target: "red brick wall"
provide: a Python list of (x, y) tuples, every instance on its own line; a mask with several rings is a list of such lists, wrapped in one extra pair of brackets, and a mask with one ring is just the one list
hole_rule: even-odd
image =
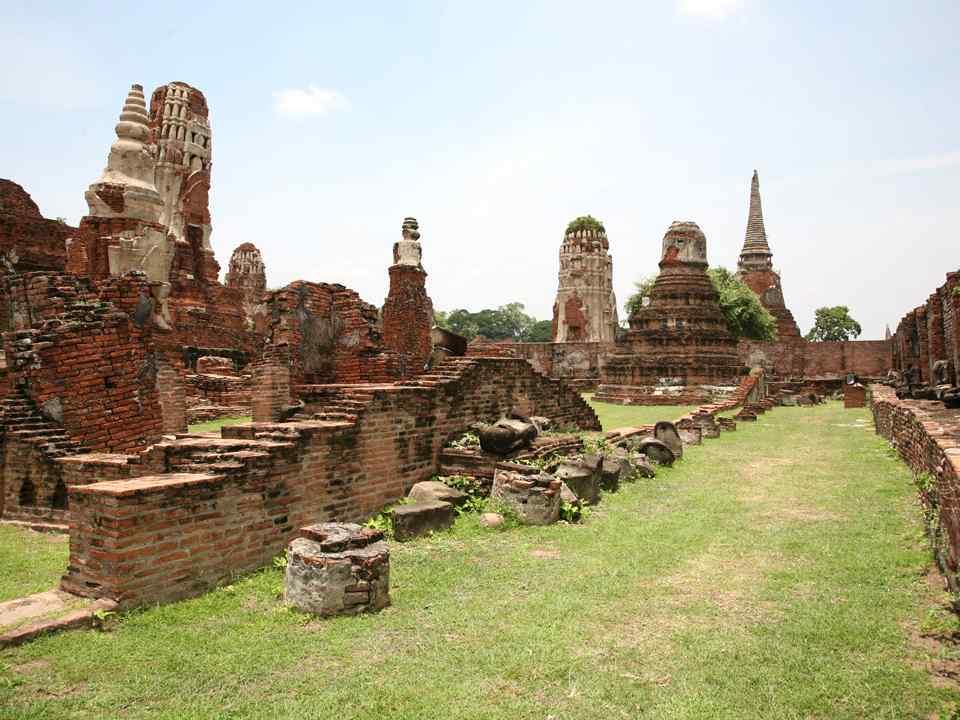
[[(222, 439), (190, 438), (154, 445), (133, 464), (122, 465), (134, 479), (89, 483), (100, 476), (99, 465), (92, 461), (84, 473), (82, 456), (71, 458), (71, 556), (63, 588), (86, 596), (111, 597), (129, 606), (195, 595), (234, 574), (266, 565), (303, 525), (325, 520), (357, 521), (402, 497), (413, 483), (431, 476), (439, 466), (439, 447), (478, 419), (494, 419), (510, 409), (550, 416), (558, 423), (600, 429), (595, 415), (578, 394), (556, 381), (538, 375), (522, 360), (453, 360), (441, 375), (426, 375), (406, 385), (331, 386), (303, 388), (304, 397), (317, 409), (340, 395), (367, 398), (356, 419), (247, 425), (224, 428)], [(214, 472), (187, 476), (175, 474), (185, 464), (201, 469), (206, 462)]]
[[(132, 274), (111, 280), (102, 287), (99, 302), (74, 294), (68, 285), (60, 297), (56, 320), (50, 322), (34, 321), (33, 328), (4, 333), (3, 340), (9, 372), (26, 382), (29, 394), (39, 406), (58, 397), (63, 407), (63, 425), (75, 439), (90, 448), (101, 450), (125, 450), (144, 446), (156, 439), (162, 432), (161, 414), (156, 384), (157, 361), (149, 321), (139, 328), (131, 318), (137, 308), (149, 302), (150, 287), (144, 276)], [(43, 282), (33, 279), (48, 292), (53, 284), (48, 276)], [(48, 307), (58, 306), (51, 299)]]
[(924, 305), (911, 310), (901, 319), (892, 340), (895, 370), (912, 376), (913, 382), (924, 384), (931, 382), (933, 365), (940, 360), (951, 361), (955, 383), (960, 361), (960, 298), (955, 289), (960, 285), (960, 272), (949, 272), (946, 277), (946, 282), (929, 297)]
[(269, 292), (265, 295), (266, 311), (270, 324), (267, 336), (269, 344), (275, 347), (286, 346), (289, 351), (292, 384), (314, 383), (389, 381), (400, 376), (400, 362), (397, 353), (384, 352), (382, 330), (376, 308), (360, 299), (357, 293), (340, 285), (297, 281), (280, 290)]
[(887, 341), (810, 342), (803, 339), (790, 342), (765, 342), (741, 340), (739, 344), (740, 358), (749, 367), (763, 366), (773, 377), (786, 378), (841, 376), (851, 371), (865, 377), (884, 377), (892, 366), (891, 343)]
[(404, 265), (394, 265), (389, 268), (390, 288), (382, 310), (383, 326), (383, 346), (387, 350), (399, 355), (401, 366), (400, 378), (412, 377), (423, 372), (432, 352), (431, 330), (433, 323), (433, 307), (425, 288), (426, 273), (420, 267)]
[(15, 267), (20, 271), (43, 270), (63, 270), (66, 262), (66, 239), (77, 235), (78, 229), (57, 221), (43, 218), (37, 206), (23, 188), (10, 180), (0, 179), (0, 253), (9, 260), (16, 258)]
[[(954, 438), (960, 431), (960, 422), (955, 411), (945, 410), (940, 402), (897, 399), (892, 388), (875, 384), (871, 388), (871, 404), (877, 433), (887, 439), (916, 474), (926, 473), (934, 478), (936, 499), (939, 505), (939, 515), (944, 541), (941, 560), (947, 571), (956, 575), (960, 556), (960, 459)], [(922, 497), (928, 504), (931, 498)]]

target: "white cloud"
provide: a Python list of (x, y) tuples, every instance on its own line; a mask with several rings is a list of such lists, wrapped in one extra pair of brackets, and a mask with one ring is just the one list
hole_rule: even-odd
[(303, 117), (313, 115), (325, 116), (333, 112), (350, 109), (350, 104), (346, 97), (338, 91), (331, 89), (321, 88), (311, 85), (306, 88), (298, 88), (286, 89), (274, 92), (275, 109), (278, 114), (293, 117)]
[(678, 0), (678, 8), (681, 13), (689, 16), (719, 19), (732, 14), (742, 9), (745, 4), (745, 0)]

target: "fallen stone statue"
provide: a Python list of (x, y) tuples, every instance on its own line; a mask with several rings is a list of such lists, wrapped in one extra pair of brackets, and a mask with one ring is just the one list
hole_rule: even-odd
[(479, 439), (482, 450), (502, 457), (522, 448), (529, 447), (539, 432), (536, 424), (527, 420), (508, 418), (502, 418), (493, 424), (479, 423), (472, 426)]

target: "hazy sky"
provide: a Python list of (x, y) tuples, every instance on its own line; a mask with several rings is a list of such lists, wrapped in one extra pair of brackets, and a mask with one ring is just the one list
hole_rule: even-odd
[(131, 82), (147, 90), (178, 79), (202, 89), (209, 101), (213, 134), (212, 242), (224, 271), (232, 248), (248, 240), (263, 250), (271, 288), (298, 278), (346, 284), (379, 306), (386, 293), (391, 249), (406, 214), (419, 218), (429, 293), (438, 309), (489, 307), (520, 300), (538, 318), (549, 318), (555, 291), (563, 227), (574, 217), (588, 212), (605, 221), (614, 258), (615, 286), (621, 306), (636, 278), (655, 272), (662, 234), (675, 219), (696, 220), (707, 234), (710, 264), (734, 267), (743, 240), (751, 172), (759, 169), (767, 232), (788, 304), (805, 332), (818, 305), (847, 304), (864, 326), (864, 339), (876, 338), (944, 281), (945, 272), (960, 266), (960, 43), (960, 2), (764, 2), (760, 0), (664, 0), (657, 2), (406, 2), (228, 3), (52, 3), (5, 1), (0, 33), (5, 62), (0, 77), (0, 175), (22, 183), (47, 217), (63, 216), (75, 224), (86, 211), (82, 193), (104, 167), (118, 113)]

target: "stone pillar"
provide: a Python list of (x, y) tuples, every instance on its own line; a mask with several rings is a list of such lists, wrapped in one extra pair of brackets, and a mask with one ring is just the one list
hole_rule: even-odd
[(403, 225), (402, 240), (394, 245), (394, 264), (389, 268), (390, 288), (382, 310), (383, 326), (383, 344), (385, 349), (399, 354), (401, 358), (401, 377), (411, 377), (424, 372), (432, 351), (433, 306), (424, 286), (427, 275), (420, 262), (421, 258), (418, 224), (415, 218), (406, 218)]
[(157, 364), (156, 383), (158, 398), (161, 410), (162, 433), (169, 434), (187, 431), (185, 390), (181, 376), (173, 366), (165, 360), (158, 360)]
[(251, 403), (252, 418), (253, 422), (275, 422), (281, 418), (283, 407), (289, 404), (291, 399), (291, 386), (289, 360), (285, 347), (266, 354), (262, 362), (253, 367), (253, 383)]

